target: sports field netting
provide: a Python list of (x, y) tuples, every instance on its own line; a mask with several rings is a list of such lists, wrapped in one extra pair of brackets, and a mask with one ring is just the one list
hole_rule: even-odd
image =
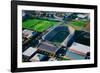
[(54, 21), (49, 20), (51, 21), (47, 20), (37, 19), (30, 19), (28, 20), (27, 20), (22, 23), (22, 27), (28, 29), (33, 30), (39, 32), (41, 32), (49, 28), (50, 27), (55, 26), (53, 25), (57, 25), (58, 22)]

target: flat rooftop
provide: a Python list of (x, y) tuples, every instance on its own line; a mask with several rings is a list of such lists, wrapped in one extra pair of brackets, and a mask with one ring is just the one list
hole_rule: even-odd
[(55, 54), (58, 50), (59, 49), (55, 46), (47, 42), (41, 42), (38, 47), (39, 50), (41, 50)]

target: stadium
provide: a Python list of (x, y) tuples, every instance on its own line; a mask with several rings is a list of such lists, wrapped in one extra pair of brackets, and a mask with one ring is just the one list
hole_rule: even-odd
[[(67, 42), (69, 35), (71, 38), (71, 33), (68, 28), (69, 27), (65, 26), (59, 25), (61, 26), (58, 26), (54, 28), (49, 32), (42, 37), (44, 39), (42, 40), (48, 41), (57, 46), (60, 46), (62, 42), (63, 43), (66, 43)], [(67, 39), (66, 41), (63, 40)], [(52, 35), (51, 36), (51, 34), (52, 34)], [(66, 45), (67, 47), (67, 44)]]

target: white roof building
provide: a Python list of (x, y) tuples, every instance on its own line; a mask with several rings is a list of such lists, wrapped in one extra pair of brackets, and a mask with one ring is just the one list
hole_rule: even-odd
[(45, 55), (37, 53), (38, 54), (36, 54), (29, 60), (33, 62), (40, 61), (45, 57)]
[(77, 15), (79, 18), (83, 18), (88, 17), (88, 14), (79, 14)]
[(86, 55), (88, 51), (89, 53), (90, 51), (90, 47), (79, 43), (74, 42), (69, 49), (71, 51), (77, 54), (84, 55)]
[(37, 51), (37, 49), (32, 47), (30, 47), (22, 53), (24, 56), (28, 56), (29, 57)]
[(54, 58), (52, 57), (48, 59), (50, 60), (48, 61), (58, 61)]
[(32, 33), (33, 31), (25, 29), (25, 30), (22, 31), (23, 35), (23, 37), (29, 38), (32, 37)]

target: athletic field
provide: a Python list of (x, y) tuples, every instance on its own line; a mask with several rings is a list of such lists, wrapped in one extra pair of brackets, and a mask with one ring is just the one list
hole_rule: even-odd
[(22, 28), (24, 28), (32, 30), (39, 32), (42, 32), (51, 27), (55, 25), (57, 25), (58, 22), (49, 20), (37, 19), (30, 19), (28, 20), (27, 20), (23, 22), (22, 23)]
[(71, 26), (78, 30), (82, 28), (86, 27), (87, 23), (86, 21), (78, 20), (76, 21), (72, 21), (70, 24)]
[(83, 26), (87, 23), (86, 22), (81, 20), (79, 20), (71, 22), (71, 24), (75, 25), (76, 26)]

